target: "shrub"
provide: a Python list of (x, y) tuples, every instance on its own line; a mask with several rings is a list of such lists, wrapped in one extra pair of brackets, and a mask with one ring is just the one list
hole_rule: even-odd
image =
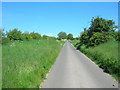
[(40, 39), (41, 37), (41, 35), (37, 33), (32, 32), (31, 34), (30, 32), (30, 36), (33, 38), (31, 39)]
[(115, 32), (115, 33), (114, 37), (116, 41), (120, 41), (120, 32)]
[(48, 36), (47, 35), (43, 35), (43, 39), (48, 39)]
[(93, 35), (89, 40), (89, 46), (96, 46), (107, 41), (108, 41), (109, 38), (109, 34), (107, 33), (101, 33), (97, 32), (93, 34)]
[(89, 41), (90, 38), (89, 33), (87, 30), (85, 33), (84, 31), (81, 35), (80, 39), (80, 43), (83, 44), (88, 45)]
[(92, 33), (89, 31), (85, 31), (87, 32), (83, 32), (81, 35), (80, 40), (80, 45), (79, 43), (80, 46), (79, 47), (83, 45), (86, 45), (86, 47), (95, 46), (96, 46), (109, 40), (109, 33), (105, 32), (92, 32)]
[(10, 40), (10, 39), (6, 37), (2, 37), (2, 44), (6, 44), (11, 41)]
[(28, 33), (23, 33), (21, 39), (21, 40), (25, 41), (23, 40), (29, 40), (27, 41), (32, 40), (32, 38), (30, 34)]
[(8, 32), (7, 35), (8, 38), (10, 38), (10, 40), (21, 40), (22, 32), (17, 29), (13, 29), (13, 30)]

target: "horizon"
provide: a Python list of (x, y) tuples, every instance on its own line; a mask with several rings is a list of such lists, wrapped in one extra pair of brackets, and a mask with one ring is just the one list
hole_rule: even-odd
[(62, 31), (62, 32), (66, 32), (67, 34), (72, 33), (74, 37), (78, 37), (80, 34), (80, 33), (84, 31), (83, 28), (86, 27), (88, 28), (90, 26), (90, 22), (93, 16), (94, 17), (99, 16), (105, 19), (115, 21), (116, 24), (114, 25), (118, 25), (118, 3), (116, 2), (18, 2), (3, 2), (2, 5), (2, 9), (3, 21), (2, 25), (5, 30), (6, 31), (13, 30), (11, 29), (18, 28), (20, 31), (25, 32), (36, 32), (42, 34), (40, 35), (45, 35), (57, 37), (57, 34)]

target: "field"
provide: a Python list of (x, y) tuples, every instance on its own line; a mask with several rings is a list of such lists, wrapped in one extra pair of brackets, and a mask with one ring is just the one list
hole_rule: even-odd
[(58, 42), (54, 40), (34, 40), (30, 41), (17, 41), (11, 42), (6, 45), (3, 45), (2, 48), (2, 67), (3, 71), (2, 73), (3, 77), (2, 84), (3, 84), (2, 87), (5, 88), (38, 88), (40, 84), (45, 78), (47, 72), (48, 72), (55, 61), (64, 43), (65, 42)]
[[(106, 72), (111, 74), (112, 76), (116, 78), (116, 80), (120, 81), (120, 71), (119, 73), (120, 68), (119, 70), (120, 65), (118, 55), (118, 42), (113, 40), (111, 40), (107, 42), (99, 45), (95, 47), (92, 47), (86, 48), (83, 46), (82, 45), (80, 51), (84, 53), (86, 55), (97, 64)], [(74, 43), (76, 42), (73, 42), (74, 46), (75, 45)]]

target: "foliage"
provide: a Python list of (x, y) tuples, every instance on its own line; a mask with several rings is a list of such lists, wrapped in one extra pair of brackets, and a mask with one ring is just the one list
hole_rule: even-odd
[(114, 37), (116, 41), (120, 41), (120, 32), (115, 32), (115, 33)]
[(71, 33), (67, 35), (67, 39), (69, 40), (73, 40), (73, 35)]
[(10, 40), (10, 39), (6, 37), (2, 37), (2, 44), (6, 44), (11, 41)]
[(30, 32), (30, 36), (33, 38), (31, 39), (40, 39), (41, 37), (41, 35), (37, 33), (32, 32), (31, 34)]
[(0, 43), (2, 43), (2, 29), (0, 29)]
[(112, 20), (107, 20), (100, 17), (95, 18), (93, 17), (91, 21), (91, 25), (89, 29), (90, 29), (91, 32), (113, 32), (115, 29), (115, 24), (114, 26), (115, 22)]
[[(118, 49), (118, 42), (114, 40), (111, 40), (107, 42), (99, 45), (95, 47), (91, 47), (87, 48), (86, 47), (85, 45), (81, 45), (81, 48), (80, 46), (79, 50), (89, 57), (89, 58), (98, 64), (100, 68), (101, 67), (105, 72), (112, 74), (119, 82), (120, 80), (120, 67), (119, 69), (120, 65), (119, 60), (120, 60), (118, 56), (119, 56)], [(78, 47), (77, 45), (72, 42), (74, 46)]]
[(94, 33), (92, 37), (88, 40), (91, 40), (89, 42), (89, 46), (96, 46), (107, 41), (108, 41), (109, 37), (109, 34), (108, 36), (109, 33), (101, 33), (97, 32), (95, 33)]
[(33, 37), (28, 33), (23, 33), (21, 39), (22, 41), (26, 40), (29, 41), (33, 39)]
[(95, 46), (96, 46), (109, 40), (110, 38), (110, 33), (114, 33), (115, 27), (115, 25), (113, 24), (115, 24), (113, 20), (106, 20), (102, 18), (98, 17), (97, 18), (93, 18), (91, 21), (91, 26), (87, 29), (88, 28), (84, 28), (84, 32), (81, 34), (80, 38), (80, 42), (78, 47), (79, 47), (84, 44), (86, 47)]
[[(5, 43), (6, 45), (6, 43), (14, 40), (14, 41), (18, 40), (19, 41), (27, 41), (39, 39), (42, 39), (40, 34), (39, 33), (31, 32), (32, 33), (27, 32), (23, 33), (19, 30), (18, 29), (14, 29), (6, 33), (3, 33), (4, 30), (2, 29), (0, 29), (0, 43), (4, 44)], [(54, 37), (46, 36), (48, 35), (43, 35), (43, 39), (49, 39), (53, 40), (51, 39), (56, 40), (56, 38)], [(2, 37), (4, 37), (3, 40), (3, 42), (2, 41)], [(7, 37), (7, 38), (6, 39), (6, 37)]]
[(67, 34), (65, 32), (62, 32), (58, 33), (58, 38), (61, 39), (66, 39), (67, 38)]
[(43, 39), (48, 39), (48, 36), (47, 35), (43, 35)]
[(13, 30), (8, 32), (7, 35), (7, 37), (11, 40), (21, 40), (22, 34), (22, 32), (17, 29), (13, 29)]

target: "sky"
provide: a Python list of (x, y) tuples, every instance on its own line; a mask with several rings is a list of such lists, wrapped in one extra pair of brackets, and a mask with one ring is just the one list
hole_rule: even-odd
[(96, 17), (99, 16), (108, 20), (112, 20), (111, 19), (115, 21), (116, 25), (118, 25), (118, 3), (116, 2), (3, 2), (2, 5), (2, 26), (5, 30), (6, 31), (13, 30), (11, 29), (17, 28), (23, 32), (34, 32), (32, 31), (39, 33), (43, 35), (45, 34), (50, 36), (54, 36), (57, 37), (57, 34), (62, 31), (67, 33), (72, 33), (74, 37), (75, 37), (79, 36), (82, 31), (83, 33), (83, 28), (86, 27), (88, 28), (90, 26), (90, 22), (92, 18), (92, 17)]
[(120, 0), (2, 0), (2, 2), (119, 2)]

